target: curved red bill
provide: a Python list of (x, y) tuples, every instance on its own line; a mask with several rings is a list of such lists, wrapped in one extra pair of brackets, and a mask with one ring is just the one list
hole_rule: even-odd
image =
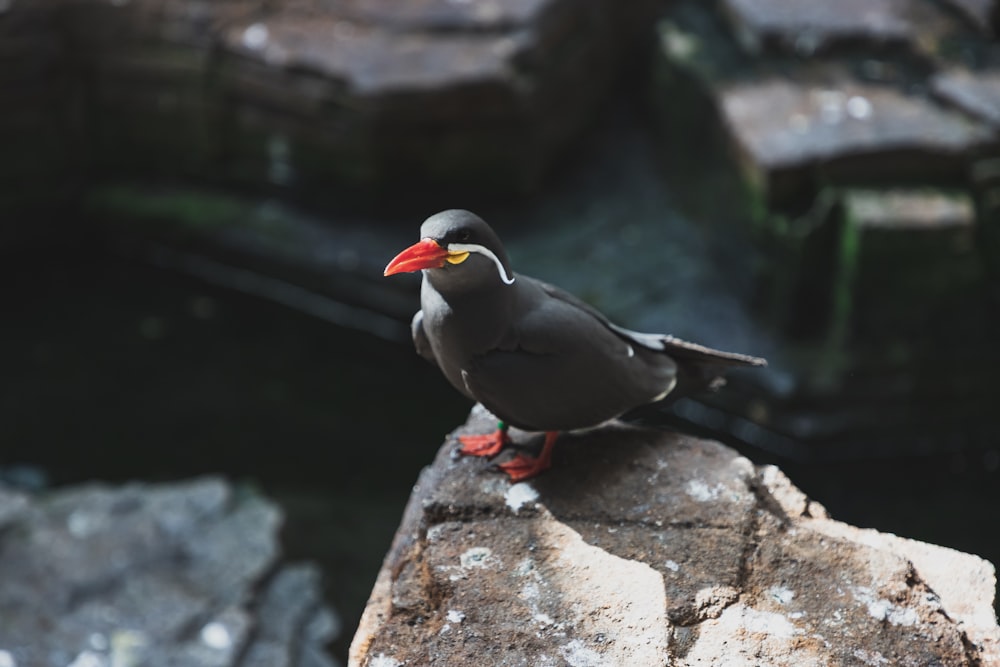
[(418, 271), (422, 269), (442, 267), (449, 255), (448, 251), (431, 238), (426, 238), (407, 248), (395, 256), (389, 263), (384, 271), (384, 277), (399, 273)]

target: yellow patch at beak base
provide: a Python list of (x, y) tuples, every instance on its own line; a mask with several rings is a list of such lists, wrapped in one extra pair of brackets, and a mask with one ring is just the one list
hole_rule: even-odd
[(470, 253), (469, 251), (461, 251), (459, 252), (449, 253), (449, 255), (445, 257), (445, 261), (446, 261), (452, 264), (459, 264), (465, 261), (469, 257)]

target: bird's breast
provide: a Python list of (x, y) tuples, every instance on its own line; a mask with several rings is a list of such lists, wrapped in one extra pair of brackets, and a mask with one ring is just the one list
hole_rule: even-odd
[(463, 375), (475, 372), (475, 359), (495, 349), (508, 333), (511, 325), (505, 304), (489, 298), (477, 298), (447, 299), (425, 281), (421, 294), (421, 303), (425, 334), (443, 373), (456, 388), (471, 396)]

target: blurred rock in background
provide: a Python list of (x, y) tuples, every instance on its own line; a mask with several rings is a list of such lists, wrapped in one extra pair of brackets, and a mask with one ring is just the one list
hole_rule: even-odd
[(995, 3), (934, 3), (906, 0), (828, 5), (774, 0), (725, 0), (719, 3), (674, 2), (658, 25), (660, 44), (652, 93), (675, 187), (699, 215), (729, 222), (731, 233), (748, 235), (764, 252), (757, 270), (757, 310), (785, 341), (784, 354), (793, 357), (794, 388), (787, 396), (757, 410), (775, 433), (818, 443), (817, 455), (837, 457), (842, 440), (836, 432), (853, 432), (851, 448), (869, 448), (891, 429), (939, 436), (960, 423), (971, 438), (987, 442), (998, 435), (987, 406), (995, 396), (989, 369), (998, 367), (997, 322), (996, 178), (990, 168), (999, 154), (1000, 54), (993, 39)]
[(16, 666), (78, 665), (103, 666), (145, 665), (334, 667), (325, 647), (340, 631), (340, 621), (323, 603), (319, 571), (312, 565), (284, 563), (278, 542), (281, 514), (274, 504), (246, 489), (238, 489), (218, 479), (206, 478), (195, 481), (156, 485), (133, 484), (117, 487), (90, 485), (32, 495), (0, 486), (0, 662)]

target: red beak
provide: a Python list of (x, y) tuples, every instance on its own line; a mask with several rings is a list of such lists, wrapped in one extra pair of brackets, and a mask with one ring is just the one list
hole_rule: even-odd
[(441, 268), (445, 263), (445, 258), (449, 256), (448, 251), (431, 238), (426, 238), (407, 248), (395, 256), (389, 263), (384, 271), (384, 277), (399, 273), (412, 272), (429, 268)]

